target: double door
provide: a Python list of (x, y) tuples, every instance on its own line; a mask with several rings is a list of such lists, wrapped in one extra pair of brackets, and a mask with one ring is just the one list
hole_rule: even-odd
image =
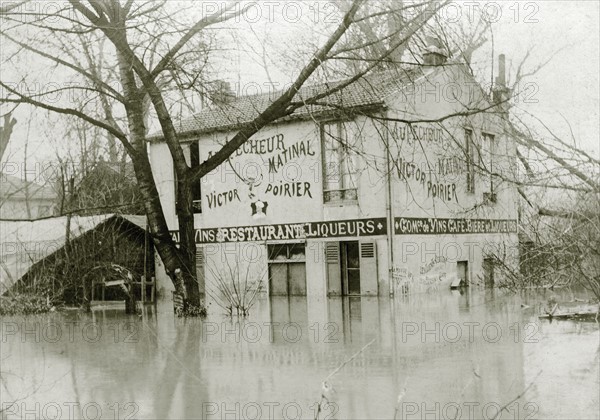
[(377, 262), (374, 242), (346, 241), (328, 242), (325, 245), (325, 255), (327, 267), (327, 291), (329, 296), (348, 296), (377, 295), (378, 286), (377, 271)]

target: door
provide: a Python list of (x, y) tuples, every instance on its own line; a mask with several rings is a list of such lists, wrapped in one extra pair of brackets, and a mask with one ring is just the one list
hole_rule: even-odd
[(338, 296), (342, 295), (342, 283), (340, 253), (340, 242), (325, 242), (325, 256), (327, 275), (327, 292), (328, 296)]
[(268, 249), (269, 253), (269, 292), (271, 296), (306, 296), (306, 275), (305, 252), (305, 244), (301, 243), (294, 244), (279, 244), (269, 245)]
[(343, 295), (361, 295), (360, 274), (360, 257), (359, 242), (357, 241), (340, 242), (341, 252), (342, 287)]
[(283, 263), (276, 264), (269, 264), (269, 287), (270, 295), (275, 296), (284, 296), (288, 295), (288, 281), (287, 264)]
[(458, 261), (457, 264), (457, 278), (461, 280), (461, 285), (466, 286), (468, 286), (469, 282), (468, 273), (469, 273), (468, 268), (468, 261)]
[(325, 252), (327, 275), (327, 288), (328, 296), (335, 296), (378, 295), (377, 265), (376, 246), (375, 242), (343, 241), (341, 242), (329, 242), (325, 243)]

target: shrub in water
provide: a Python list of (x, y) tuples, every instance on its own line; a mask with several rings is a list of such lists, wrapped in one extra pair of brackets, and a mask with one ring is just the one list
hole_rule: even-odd
[(53, 310), (54, 306), (50, 303), (46, 297), (36, 295), (22, 294), (15, 294), (17, 295), (5, 296), (0, 297), (0, 316), (17, 315), (24, 315), (45, 313)]

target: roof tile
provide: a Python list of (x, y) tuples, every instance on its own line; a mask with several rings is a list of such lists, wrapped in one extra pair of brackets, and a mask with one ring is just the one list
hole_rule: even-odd
[[(285, 120), (299, 119), (343, 109), (355, 109), (370, 106), (381, 105), (386, 97), (408, 85), (423, 74), (422, 68), (416, 66), (412, 68), (400, 68), (372, 73), (320, 100), (317, 105), (310, 105), (299, 108)], [(236, 129), (242, 124), (252, 121), (276, 99), (281, 91), (262, 94), (238, 97), (233, 99), (227, 104), (208, 108), (175, 124), (181, 138), (216, 131), (224, 131)], [(315, 95), (337, 87), (348, 79), (311, 85), (301, 88), (293, 101), (307, 100)], [(149, 136), (149, 140), (160, 140), (162, 136), (161, 132)]]

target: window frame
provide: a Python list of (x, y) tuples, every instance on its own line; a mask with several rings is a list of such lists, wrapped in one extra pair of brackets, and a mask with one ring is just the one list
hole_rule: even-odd
[[(355, 156), (350, 147), (348, 147), (349, 139), (348, 130), (345, 124), (352, 120), (328, 120), (320, 122), (319, 127), (319, 133), (321, 142), (322, 170), (323, 183), (322, 187), (324, 204), (337, 204), (346, 202), (354, 204), (358, 202), (358, 183)], [(326, 129), (329, 126), (335, 126), (337, 131), (337, 139), (343, 136), (343, 140), (337, 142), (337, 155), (336, 162), (339, 168), (339, 174), (337, 182), (338, 188), (327, 188), (328, 180), (328, 151), (330, 150), (327, 146), (328, 136)], [(333, 192), (338, 192), (339, 198), (332, 198), (329, 194)], [(348, 161), (355, 167), (350, 171), (348, 167)], [(346, 185), (347, 177), (353, 186)]]
[[(306, 242), (287, 242), (283, 243), (267, 243), (267, 263), (270, 264), (293, 263), (307, 263), (306, 254), (307, 246)], [(282, 247), (279, 249), (286, 249), (286, 259), (273, 259), (271, 258), (273, 255), (271, 251), (275, 246)], [(292, 258), (291, 248), (299, 246), (299, 244), (304, 251), (304, 258)]]
[(465, 150), (466, 162), (466, 192), (472, 194), (476, 193), (475, 192), (475, 134), (473, 127), (464, 127)]
[[(486, 166), (489, 171), (490, 187), (490, 193), (494, 192), (493, 174), (494, 166), (494, 153), (496, 142), (496, 134), (490, 132), (486, 132), (482, 131), (481, 134), (482, 144), (482, 148), (485, 153), (482, 153), (483, 157), (490, 159), (488, 162), (483, 162)], [(488, 157), (484, 155), (488, 153)]]

